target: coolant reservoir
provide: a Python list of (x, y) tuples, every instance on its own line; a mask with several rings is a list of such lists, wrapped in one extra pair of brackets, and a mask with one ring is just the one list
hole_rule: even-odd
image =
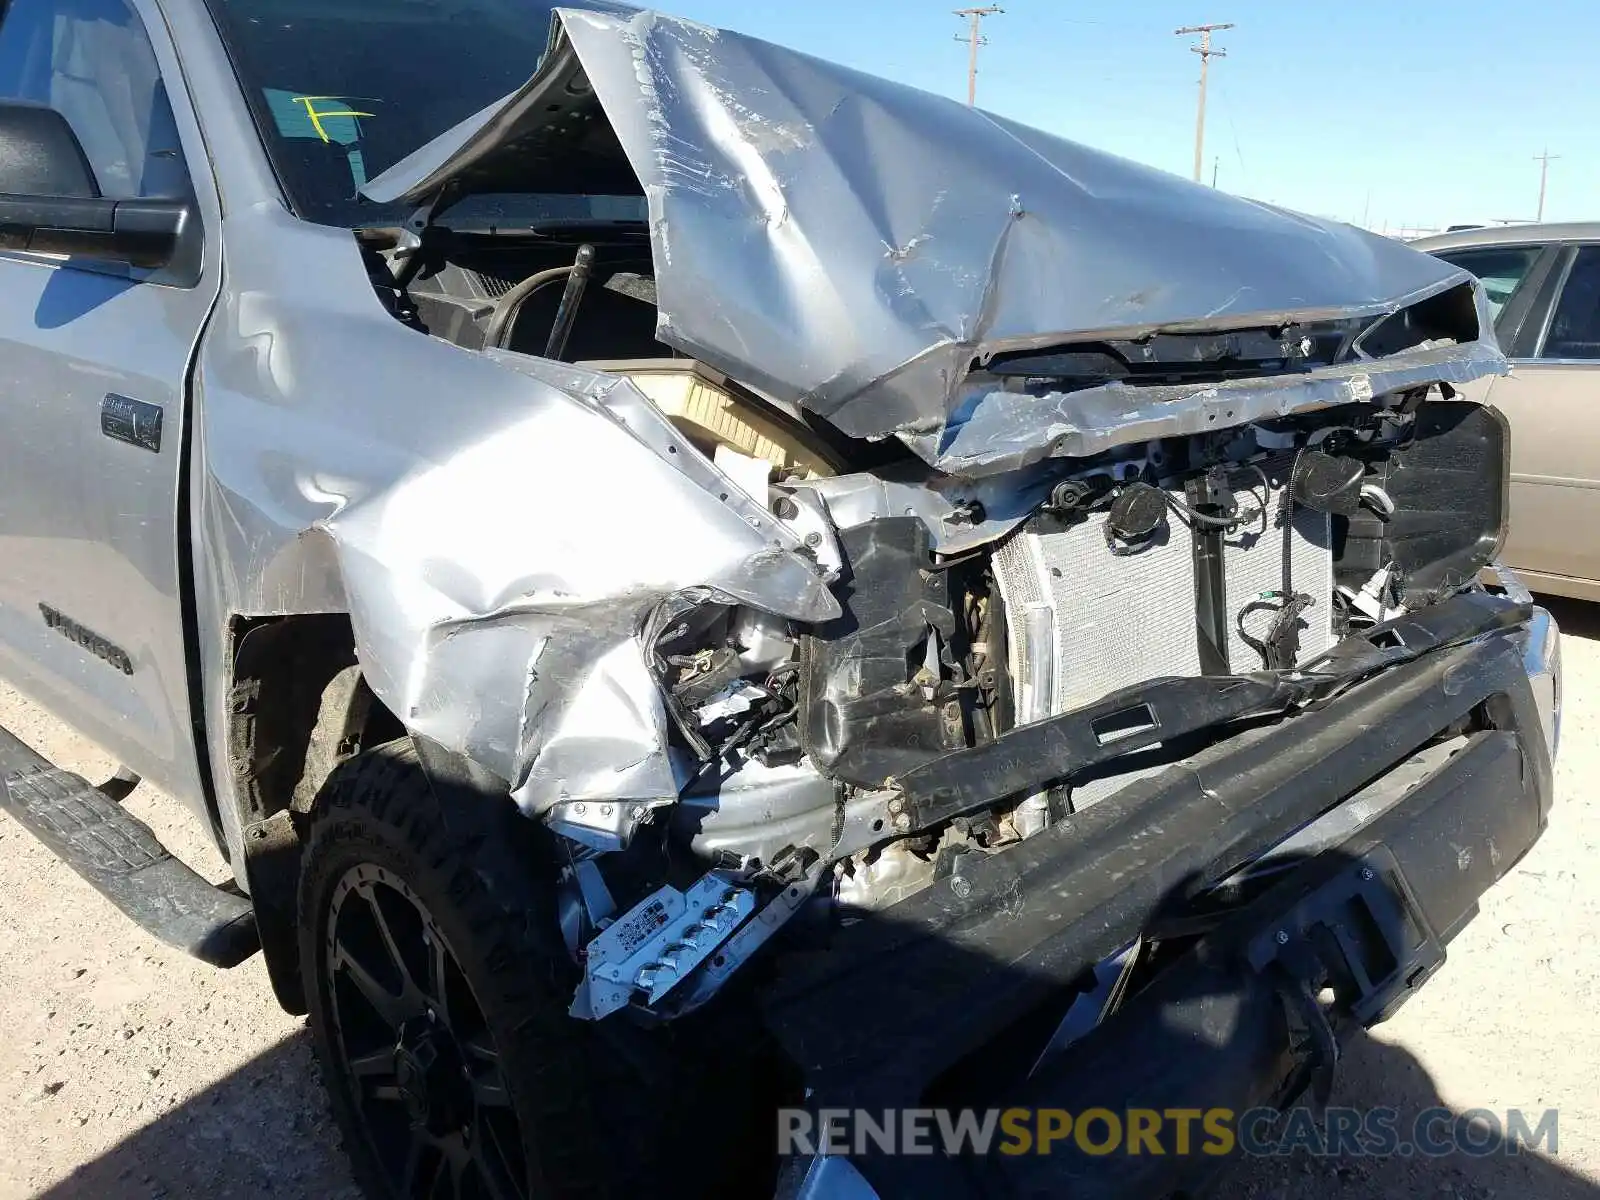
[(697, 447), (711, 457), (719, 446), (768, 463), (780, 474), (822, 477), (835, 474), (825, 457), (807, 444), (802, 425), (792, 424), (731, 392), (723, 375), (692, 359), (654, 359), (581, 363), (586, 367), (628, 377)]

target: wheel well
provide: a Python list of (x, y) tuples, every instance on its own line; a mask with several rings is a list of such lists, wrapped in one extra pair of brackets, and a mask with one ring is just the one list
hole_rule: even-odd
[(405, 732), (399, 721), (375, 698), (361, 676), (350, 621), (343, 613), (234, 621), (233, 666), (228, 715), (228, 760), (246, 825), (285, 810), (305, 812), (334, 766), (365, 744), (388, 740)]
[(295, 938), (296, 904), (301, 848), (299, 822), (336, 766), (362, 749), (404, 735), (404, 727), (372, 693), (361, 674), (350, 621), (345, 614), (315, 614), (273, 618), (236, 619), (231, 627), (233, 668), (227, 715), (227, 759), (244, 833), (244, 868), (270, 977), (281, 1004), (292, 1013), (305, 1011)]

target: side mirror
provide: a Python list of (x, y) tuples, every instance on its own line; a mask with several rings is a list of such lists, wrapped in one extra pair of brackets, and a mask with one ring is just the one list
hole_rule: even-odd
[(94, 173), (73, 130), (60, 113), (45, 106), (14, 100), (0, 100), (0, 247), (108, 260), (150, 269), (170, 263), (191, 210), (187, 199), (118, 200), (101, 196)]

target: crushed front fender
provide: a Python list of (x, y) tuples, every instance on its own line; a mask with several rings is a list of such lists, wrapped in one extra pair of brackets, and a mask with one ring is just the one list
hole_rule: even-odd
[[(718, 596), (801, 622), (837, 616), (839, 605), (801, 539), (690, 445), (633, 384), (616, 376), (520, 356), (474, 354), (406, 329), (379, 307), (349, 233), (305, 225), (282, 213), (259, 209), (237, 213), (229, 230), (230, 278), (198, 361), (197, 539), (203, 550), (199, 589), (213, 680), (229, 677), (224, 636), (233, 619), (348, 611), (363, 673), (374, 693), (407, 728), (464, 755), (503, 779), (526, 812), (541, 815), (560, 802), (620, 802), (634, 809), (675, 800), (684, 779), (669, 750), (663, 706), (636, 636), (647, 616), (669, 596)], [(211, 689), (211, 704), (226, 704), (226, 688)]]

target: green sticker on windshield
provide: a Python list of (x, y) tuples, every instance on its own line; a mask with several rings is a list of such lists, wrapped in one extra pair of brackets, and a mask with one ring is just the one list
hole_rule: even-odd
[(265, 88), (264, 94), (278, 132), (284, 138), (312, 140), (348, 148), (347, 157), (355, 186), (359, 189), (367, 180), (359, 144), (362, 136), (360, 121), (375, 116), (370, 107), (375, 101), (343, 96), (304, 94), (277, 88)]

